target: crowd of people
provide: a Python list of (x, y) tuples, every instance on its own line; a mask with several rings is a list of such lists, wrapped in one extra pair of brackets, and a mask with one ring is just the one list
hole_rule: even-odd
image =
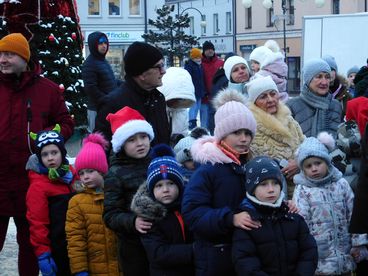
[[(124, 55), (125, 81), (117, 81), (105, 57), (109, 47), (107, 35), (95, 31), (88, 37), (90, 53), (82, 68), (85, 90), (88, 97), (88, 131), (74, 164), (70, 164), (65, 143), (72, 134), (74, 125), (58, 86), (40, 75), (40, 65), (31, 57), (28, 41), (19, 33), (9, 34), (0, 40), (0, 107), (4, 112), (0, 122), (0, 251), (3, 246), (10, 217), (15, 219), (19, 248), (19, 275), (36, 276), (40, 271), (43, 276), (134, 275), (199, 275), (203, 276), (230, 275), (368, 275), (368, 213), (365, 207), (368, 192), (366, 188), (367, 166), (367, 86), (363, 88), (367, 66), (350, 68), (345, 79), (339, 74), (336, 60), (330, 55), (305, 61), (303, 68), (303, 86), (299, 96), (289, 97), (287, 89), (287, 65), (276, 41), (268, 41), (252, 51), (249, 61), (233, 53), (228, 54), (224, 61), (216, 55), (214, 45), (207, 40), (201, 49), (193, 47), (188, 54), (189, 59), (183, 68), (165, 68), (164, 56), (156, 47), (143, 42), (133, 42)], [(346, 163), (356, 149), (356, 143), (349, 143), (349, 133), (358, 133), (362, 146), (358, 151), (362, 161), (358, 186), (353, 188), (347, 177)], [(344, 160), (336, 155), (336, 149), (344, 154)]]

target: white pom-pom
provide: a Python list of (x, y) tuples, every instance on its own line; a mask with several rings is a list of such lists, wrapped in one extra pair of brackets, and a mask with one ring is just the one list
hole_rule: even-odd
[(264, 45), (264, 46), (268, 47), (271, 51), (275, 53), (280, 52), (280, 47), (276, 41), (274, 40), (267, 40)]
[(328, 148), (329, 151), (332, 151), (335, 147), (335, 141), (332, 135), (326, 132), (322, 132), (318, 134), (317, 139)]

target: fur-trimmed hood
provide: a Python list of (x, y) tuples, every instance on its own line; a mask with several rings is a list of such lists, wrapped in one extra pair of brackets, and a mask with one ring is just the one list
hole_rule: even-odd
[(203, 164), (210, 162), (211, 164), (222, 163), (220, 164), (227, 163), (233, 163), (234, 161), (224, 153), (221, 150), (217, 145), (217, 143), (214, 137), (210, 136), (205, 136), (202, 138), (200, 138), (196, 140), (193, 144), (191, 148), (191, 154), (193, 158), (194, 161)]
[(150, 197), (149, 191), (148, 191), (146, 182), (144, 182), (139, 188), (133, 198), (131, 204), (131, 209), (136, 215), (153, 222), (159, 221), (166, 217), (168, 211), (166, 207), (158, 202), (154, 200)]

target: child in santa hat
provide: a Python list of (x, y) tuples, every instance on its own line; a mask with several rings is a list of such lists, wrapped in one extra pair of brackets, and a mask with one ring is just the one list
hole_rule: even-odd
[[(108, 165), (105, 150), (109, 144), (100, 133), (93, 133), (83, 140), (83, 146), (76, 158), (75, 167), (81, 181), (76, 188), (79, 193), (70, 199), (66, 219), (66, 236), (68, 244), (68, 253), (70, 261), (71, 272), (77, 276), (100, 275), (119, 275), (119, 269), (117, 257), (116, 237), (114, 233), (106, 227), (102, 219), (104, 194), (103, 190), (104, 182), (103, 176), (108, 172)], [(98, 263), (96, 260), (96, 252), (101, 252), (98, 256)]]
[(149, 265), (145, 251), (140, 240), (140, 233), (144, 234), (151, 228), (152, 223), (133, 213), (130, 207), (132, 199), (139, 187), (145, 180), (147, 176), (147, 171), (150, 160), (149, 154), (150, 148), (150, 143), (154, 137), (154, 132), (152, 127), (138, 111), (126, 106), (113, 114), (109, 114), (106, 119), (110, 122), (111, 128), (113, 134), (111, 142), (113, 151), (108, 172), (105, 178), (105, 188), (104, 213), (103, 217), (106, 225), (114, 231), (118, 237), (118, 250), (119, 262), (125, 276), (134, 275), (134, 276), (145, 275), (149, 275)]

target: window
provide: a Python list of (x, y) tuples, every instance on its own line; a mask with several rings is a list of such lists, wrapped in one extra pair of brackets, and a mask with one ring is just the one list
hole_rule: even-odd
[(140, 7), (140, 0), (129, 0), (129, 14), (132, 15), (139, 15), (141, 14)]
[(252, 28), (252, 8), (250, 7), (251, 8), (246, 8), (245, 11), (245, 29), (249, 29)]
[(194, 35), (194, 17), (190, 16), (192, 17), (189, 17), (189, 27), (190, 35)]
[(338, 0), (333, 0), (332, 7), (332, 13), (335, 14), (340, 14), (340, 1)]
[(112, 16), (119, 16), (120, 14), (120, 9), (121, 3), (120, 5), (120, 0), (110, 0), (109, 3), (109, 15)]
[(287, 13), (286, 24), (290, 25), (294, 25), (295, 23), (295, 15), (294, 0), (288, 0), (287, 3), (286, 10), (287, 8)]
[(101, 13), (101, 9), (100, 0), (88, 0), (88, 15), (100, 15)]
[(231, 16), (231, 12), (226, 12), (226, 33), (231, 33), (232, 31), (232, 23)]
[(267, 14), (266, 20), (267, 20), (266, 24), (268, 24), (265, 26), (269, 27), (273, 27), (274, 25), (273, 18), (274, 20), (274, 10), (272, 6), (271, 8), (266, 10)]
[(218, 23), (218, 14), (216, 13), (214, 14), (213, 15), (213, 33), (216, 34), (217, 34), (219, 30), (218, 25), (219, 21)]
[[(206, 34), (206, 24), (201, 24), (201, 34), (202, 36)], [(201, 18), (202, 22), (200, 23), (205, 22), (206, 22), (206, 15), (202, 15)]]

